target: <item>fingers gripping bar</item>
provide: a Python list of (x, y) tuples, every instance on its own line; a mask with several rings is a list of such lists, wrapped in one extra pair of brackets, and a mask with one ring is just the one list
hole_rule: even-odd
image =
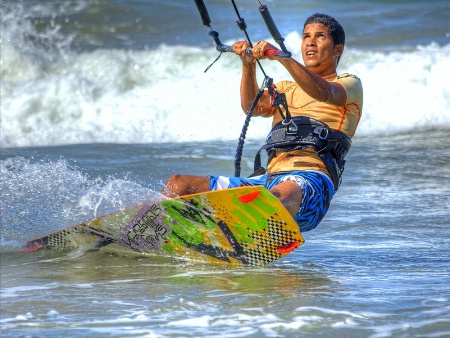
[[(214, 31), (212, 31), (208, 34), (213, 37), (216, 43), (216, 50), (220, 51), (221, 52), (234, 52), (232, 46), (227, 45), (223, 45), (218, 38), (218, 33)], [(289, 58), (291, 55), (288, 51), (289, 55), (286, 54), (280, 50), (274, 49), (270, 50), (266, 50), (264, 54), (267, 56), (278, 56), (284, 58)], [(252, 55), (252, 47), (251, 49), (250, 47), (246, 49), (246, 54)]]

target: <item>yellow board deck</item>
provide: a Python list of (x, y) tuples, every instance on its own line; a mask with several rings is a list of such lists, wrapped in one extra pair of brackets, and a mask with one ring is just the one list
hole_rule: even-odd
[(145, 254), (174, 256), (207, 263), (231, 266), (240, 266), (247, 265), (264, 266), (286, 255), (305, 242), (295, 221), (278, 199), (262, 186), (235, 188), (186, 196), (138, 206), (98, 218), (93, 221), (73, 226), (68, 228), (28, 242), (22, 251), (27, 252), (45, 249), (66, 251), (81, 248), (88, 250), (99, 249), (114, 242), (127, 250)]

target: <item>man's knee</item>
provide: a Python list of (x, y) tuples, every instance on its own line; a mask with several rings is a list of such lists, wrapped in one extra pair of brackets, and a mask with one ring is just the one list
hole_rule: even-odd
[(205, 192), (209, 190), (209, 178), (205, 177), (174, 174), (169, 177), (161, 193), (169, 197), (173, 197), (196, 193)]
[(166, 182), (166, 186), (170, 186), (175, 185), (180, 182), (182, 181), (182, 175), (177, 174), (173, 174), (168, 178)]
[(290, 180), (284, 181), (278, 184), (269, 190), (271, 193), (280, 200), (292, 216), (295, 217), (300, 209), (303, 196), (303, 191), (295, 181)]
[(180, 184), (179, 185), (181, 175), (177, 174), (172, 174), (167, 180), (161, 192), (164, 195), (168, 197), (175, 197), (179, 196)]

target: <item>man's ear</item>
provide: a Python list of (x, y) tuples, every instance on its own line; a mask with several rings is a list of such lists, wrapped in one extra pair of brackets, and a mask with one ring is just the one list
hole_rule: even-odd
[(335, 45), (335, 56), (339, 57), (340, 56), (343, 54), (344, 46), (343, 44), (339, 44)]

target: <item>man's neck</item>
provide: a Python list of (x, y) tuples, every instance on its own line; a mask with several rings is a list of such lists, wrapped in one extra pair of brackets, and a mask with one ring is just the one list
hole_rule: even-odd
[(328, 75), (324, 75), (326, 76), (321, 75), (324, 79), (328, 80), (333, 79), (336, 77), (337, 77), (337, 73), (336, 71), (333, 73)]

